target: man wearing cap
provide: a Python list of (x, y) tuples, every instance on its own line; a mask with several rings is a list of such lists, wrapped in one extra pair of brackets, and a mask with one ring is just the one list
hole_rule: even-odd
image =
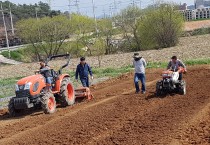
[[(187, 71), (186, 68), (185, 64), (180, 60), (176, 58), (178, 57), (176, 56), (172, 56), (171, 59), (168, 64), (167, 69), (170, 70), (175, 70), (176, 71), (180, 68), (178, 67), (183, 67), (185, 69), (185, 73)], [(179, 79), (177, 80), (182, 80), (182, 75), (183, 77), (182, 73), (179, 73)]]
[(80, 60), (80, 64), (77, 65), (77, 67), (75, 77), (78, 82), (78, 75), (83, 86), (84, 87), (89, 87), (89, 79), (88, 75), (90, 74), (92, 80), (93, 78), (93, 76), (91, 68), (86, 62), (85, 59), (85, 57), (81, 57)]
[(146, 93), (146, 81), (145, 70), (146, 64), (147, 66), (145, 59), (141, 57), (140, 57), (139, 53), (134, 53), (134, 57), (133, 55), (134, 60), (133, 61), (133, 65), (135, 69), (134, 84), (135, 82), (136, 93), (139, 93), (140, 92), (139, 83), (138, 84), (139, 80), (140, 80), (142, 84), (142, 88), (141, 93), (144, 94)]

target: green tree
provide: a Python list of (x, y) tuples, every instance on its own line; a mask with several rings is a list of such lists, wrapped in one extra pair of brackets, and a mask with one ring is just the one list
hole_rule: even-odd
[(94, 19), (87, 16), (80, 15), (76, 14), (72, 14), (71, 17), (71, 21), (75, 31), (74, 32), (75, 36), (76, 34), (76, 41), (78, 45), (77, 44), (77, 49), (81, 49), (79, 47), (80, 42), (81, 43), (87, 48), (88, 48), (89, 55), (92, 55), (91, 47), (90, 47), (92, 44), (93, 43), (91, 39), (94, 31), (95, 30)]
[(49, 17), (45, 17), (38, 20), (33, 18), (28, 19), (26, 20), (22, 20), (17, 23), (16, 27), (18, 31), (19, 36), (28, 43), (32, 45), (35, 51), (37, 58), (39, 58), (43, 51), (46, 57), (58, 54), (59, 51), (64, 42), (69, 35), (69, 34), (73, 34), (74, 30), (70, 20), (64, 16), (56, 16), (51, 18)]
[(93, 52), (96, 57), (97, 55), (98, 63), (99, 67), (101, 67), (101, 62), (106, 50), (106, 44), (104, 39), (100, 38), (98, 38), (98, 40), (97, 38), (95, 42), (92, 46)]
[(104, 37), (105, 37), (106, 44), (105, 42), (106, 48), (105, 53), (106, 55), (109, 54), (113, 53), (112, 47), (113, 48), (110, 42), (111, 42), (112, 38), (114, 34), (114, 30), (112, 26), (112, 20), (110, 19), (102, 19), (98, 21), (98, 28), (100, 33), (99, 34), (103, 36)]
[(142, 43), (142, 47), (145, 48), (149, 49), (156, 48), (163, 48), (175, 46), (178, 42), (179, 37), (182, 31), (183, 25), (183, 19), (179, 12), (177, 11), (176, 6), (176, 5), (168, 3), (164, 3), (162, 4), (157, 4), (152, 10), (150, 7), (150, 11), (147, 11), (146, 14), (141, 21), (139, 21), (140, 26), (139, 24), (138, 30), (140, 33), (140, 35)]
[[(15, 20), (16, 21), (22, 19), (35, 18), (36, 16), (36, 8), (37, 10), (37, 16), (40, 18), (48, 16), (56, 16), (61, 14), (61, 12), (56, 10), (51, 10), (49, 5), (46, 3), (40, 1), (40, 2), (33, 4), (28, 5), (26, 4), (19, 4), (17, 5), (8, 1), (4, 1), (6, 2), (2, 2), (3, 8), (4, 9), (9, 9), (9, 5), (10, 5), (13, 16), (14, 14)], [(9, 12), (4, 12), (7, 13)]]
[(138, 29), (139, 23), (138, 23), (141, 18), (142, 18), (143, 14), (142, 10), (140, 9), (136, 6), (128, 6), (128, 7), (122, 10), (119, 15), (117, 15), (114, 19), (114, 20), (118, 27), (120, 27), (124, 35), (124, 36), (128, 42), (129, 46), (128, 46), (131, 50), (135, 50), (137, 51), (141, 50), (141, 44), (140, 37)]

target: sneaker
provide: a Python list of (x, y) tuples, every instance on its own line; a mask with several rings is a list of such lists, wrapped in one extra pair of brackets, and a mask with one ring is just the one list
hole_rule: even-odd
[(146, 94), (146, 91), (143, 91), (142, 94)]
[(136, 90), (135, 94), (139, 94), (139, 90), (138, 93)]

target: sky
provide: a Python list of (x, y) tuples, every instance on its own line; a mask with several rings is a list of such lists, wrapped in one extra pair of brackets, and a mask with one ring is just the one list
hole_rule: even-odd
[[(62, 12), (67, 11), (69, 11), (69, 1), (70, 1), (70, 11), (73, 12), (77, 12), (78, 10), (76, 6), (75, 5), (76, 1), (78, 1), (79, 8), (79, 12), (86, 15), (91, 16), (93, 16), (93, 9), (92, 0), (10, 0), (8, 1), (18, 4), (32, 4), (37, 3), (40, 1), (48, 3), (50, 1), (51, 5), (51, 9), (57, 10), (61, 10)], [(138, 6), (140, 7), (140, 1), (141, 1), (141, 7), (144, 8), (148, 5), (153, 3), (153, 2), (157, 0), (95, 0), (95, 10), (96, 16), (111, 15), (109, 14), (114, 15), (112, 14), (116, 13), (127, 6), (132, 4), (133, 1), (135, 1)], [(180, 3), (187, 3), (188, 5), (192, 5), (194, 2), (194, 0), (175, 0), (169, 1), (171, 0), (167, 0), (165, 1)], [(115, 1), (115, 5), (114, 6), (114, 1)]]

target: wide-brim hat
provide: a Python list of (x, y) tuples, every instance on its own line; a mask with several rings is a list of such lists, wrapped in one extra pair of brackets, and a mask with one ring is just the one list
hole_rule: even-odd
[(141, 57), (139, 53), (134, 53), (133, 58), (140, 58)]

